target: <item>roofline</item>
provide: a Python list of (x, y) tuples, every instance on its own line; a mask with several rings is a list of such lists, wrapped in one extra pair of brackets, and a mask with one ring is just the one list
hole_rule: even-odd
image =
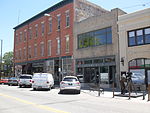
[(45, 13), (49, 13), (61, 7), (63, 7), (63, 6), (73, 2), (75, 0), (64, 0), (58, 3), (43, 11), (29, 19), (20, 24), (13, 28), (14, 29), (16, 30), (17, 29), (29, 23), (30, 22), (31, 22), (43, 16), (44, 16)]

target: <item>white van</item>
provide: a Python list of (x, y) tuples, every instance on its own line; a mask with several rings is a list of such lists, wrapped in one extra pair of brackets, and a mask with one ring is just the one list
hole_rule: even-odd
[(52, 74), (48, 73), (34, 73), (32, 80), (32, 84), (33, 90), (40, 89), (47, 89), (50, 90), (53, 86), (54, 88), (54, 80)]

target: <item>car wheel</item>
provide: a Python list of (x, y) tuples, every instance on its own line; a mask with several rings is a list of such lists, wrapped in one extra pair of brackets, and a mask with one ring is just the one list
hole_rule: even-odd
[(79, 91), (78, 89), (77, 94), (80, 94), (80, 90)]
[(19, 85), (20, 88), (22, 88), (22, 85)]
[(33, 88), (34, 91), (36, 91), (36, 88)]

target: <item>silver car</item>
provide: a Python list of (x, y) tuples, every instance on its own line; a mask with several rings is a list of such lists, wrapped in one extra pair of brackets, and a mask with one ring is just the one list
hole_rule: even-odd
[(81, 86), (79, 81), (77, 77), (73, 76), (65, 76), (61, 82), (60, 83), (60, 93), (63, 93), (65, 91), (75, 91), (79, 94), (80, 94), (80, 90)]
[(19, 85), (20, 89), (22, 86), (26, 87), (27, 86), (32, 87), (32, 75), (26, 74), (22, 74), (19, 78)]

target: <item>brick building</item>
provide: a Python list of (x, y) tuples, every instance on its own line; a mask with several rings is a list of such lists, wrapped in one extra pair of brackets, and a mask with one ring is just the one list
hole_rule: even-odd
[(15, 73), (17, 76), (22, 73), (27, 73), (31, 74), (35, 72), (49, 72), (53, 74), (55, 79), (55, 80), (59, 80), (63, 76), (59, 76), (65, 74), (74, 73), (74, 69), (73, 48), (73, 34), (74, 22), (78, 22), (92, 16), (96, 15), (100, 15), (107, 12), (106, 10), (96, 5), (85, 0), (64, 0), (47, 9), (27, 20), (14, 28), (14, 55), (15, 69)]

